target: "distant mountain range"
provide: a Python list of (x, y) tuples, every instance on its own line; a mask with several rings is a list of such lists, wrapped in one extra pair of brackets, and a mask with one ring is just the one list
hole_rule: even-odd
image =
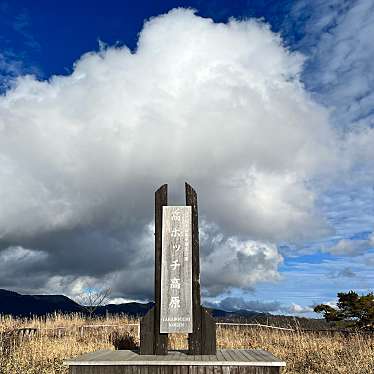
[(82, 307), (68, 297), (61, 295), (24, 295), (11, 291), (0, 289), (0, 314), (8, 314), (16, 316), (45, 315), (59, 311), (63, 313), (82, 312)]
[[(8, 290), (0, 289), (0, 314), (26, 317), (34, 315), (40, 316), (57, 312), (64, 313), (85, 313), (84, 307), (67, 297), (62, 295), (24, 295)], [(213, 317), (217, 320), (223, 321), (261, 323), (270, 324), (274, 326), (287, 327), (298, 325), (302, 328), (315, 329), (325, 329), (329, 328), (325, 321), (320, 319), (312, 319), (287, 316), (280, 316), (246, 310), (226, 311), (218, 309), (212, 309), (208, 308)], [(145, 303), (130, 302), (121, 304), (110, 304), (98, 307), (95, 312), (96, 315), (117, 314), (126, 314), (132, 316), (144, 316), (147, 312), (154, 304), (153, 302)]]
[[(0, 314), (8, 314), (16, 316), (44, 315), (56, 312), (67, 313), (84, 313), (85, 311), (83, 307), (74, 301), (67, 297), (62, 295), (24, 295), (11, 291), (0, 289)], [(110, 304), (98, 307), (94, 313), (98, 315), (113, 314), (127, 314), (133, 316), (144, 316), (154, 304), (153, 302), (145, 303), (130, 302), (121, 304)], [(239, 316), (249, 316), (251, 317), (263, 314), (245, 310), (230, 312), (217, 309), (210, 309), (213, 316), (220, 318)]]
[[(20, 316), (24, 317), (32, 315), (43, 315), (57, 312), (66, 313), (84, 313), (85, 309), (80, 305), (66, 296), (60, 295), (22, 295), (16, 292), (0, 289), (0, 314), (10, 314), (16, 316)], [(110, 304), (98, 307), (95, 312), (96, 315), (115, 314), (127, 314), (131, 316), (143, 316), (153, 307), (154, 303), (141, 303), (131, 302), (133, 303), (114, 304)], [(263, 314), (246, 310), (242, 310), (234, 312), (228, 312), (218, 309), (210, 309), (213, 316), (221, 318), (239, 316), (254, 316)]]

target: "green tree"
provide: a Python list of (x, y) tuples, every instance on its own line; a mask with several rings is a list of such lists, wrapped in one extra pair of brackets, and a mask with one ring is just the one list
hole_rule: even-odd
[(369, 293), (366, 295), (358, 295), (355, 291), (350, 291), (346, 293), (342, 292), (337, 294), (338, 298), (337, 308), (334, 308), (328, 305), (321, 304), (314, 307), (314, 311), (317, 313), (322, 313), (327, 322), (336, 322), (337, 325), (347, 327), (353, 327), (363, 329), (374, 330), (374, 293)]

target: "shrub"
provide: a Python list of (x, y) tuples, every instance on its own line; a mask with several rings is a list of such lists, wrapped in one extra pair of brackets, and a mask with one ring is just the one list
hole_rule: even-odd
[(133, 350), (138, 348), (138, 347), (135, 340), (133, 336), (128, 333), (120, 333), (117, 331), (115, 331), (110, 334), (110, 341), (113, 345), (116, 350)]

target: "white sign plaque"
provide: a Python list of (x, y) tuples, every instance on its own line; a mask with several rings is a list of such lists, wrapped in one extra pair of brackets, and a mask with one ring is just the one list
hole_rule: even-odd
[(191, 206), (163, 206), (162, 231), (162, 250), (161, 273), (161, 297), (160, 320), (160, 333), (166, 333), (180, 332), (187, 333), (192, 333), (193, 328), (192, 323), (192, 211)]

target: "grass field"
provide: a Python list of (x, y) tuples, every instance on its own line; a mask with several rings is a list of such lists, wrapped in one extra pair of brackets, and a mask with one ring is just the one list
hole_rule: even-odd
[[(116, 331), (123, 335), (128, 331), (138, 341), (138, 333), (137, 326), (124, 326), (139, 321), (125, 317), (112, 317), (88, 320), (76, 315), (65, 316), (55, 315), (45, 319), (35, 318), (27, 320), (8, 317), (0, 317), (0, 374), (57, 374), (67, 373), (67, 369), (63, 364), (64, 359), (74, 357), (86, 352), (102, 349), (114, 349), (111, 339), (111, 332)], [(319, 373), (374, 374), (374, 336), (355, 334), (345, 336), (338, 334), (331, 335), (323, 333), (300, 332), (252, 328), (240, 326), (217, 328), (217, 342), (219, 348), (261, 348), (269, 351), (287, 363), (287, 367), (281, 372), (285, 374), (295, 373), (300, 374)], [(169, 340), (170, 348), (182, 349), (187, 347), (186, 335), (172, 334)], [(18, 330), (27, 327), (37, 330)], [(89, 327), (92, 325), (101, 325), (101, 327)]]

